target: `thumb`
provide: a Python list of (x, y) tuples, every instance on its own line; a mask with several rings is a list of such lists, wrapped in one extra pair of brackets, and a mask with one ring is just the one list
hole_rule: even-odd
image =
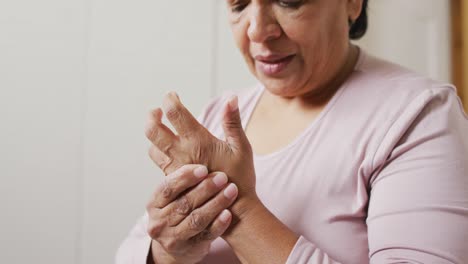
[(223, 127), (227, 143), (233, 148), (238, 149), (245, 147), (245, 144), (248, 144), (247, 138), (245, 134), (242, 126), (238, 104), (238, 100), (237, 96), (233, 96), (228, 100), (224, 110), (223, 123)]

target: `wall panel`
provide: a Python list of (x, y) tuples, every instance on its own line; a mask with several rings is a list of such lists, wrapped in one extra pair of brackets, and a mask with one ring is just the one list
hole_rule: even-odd
[(144, 135), (144, 127), (149, 109), (161, 105), (163, 95), (170, 90), (178, 91), (183, 102), (195, 113), (199, 112), (210, 96), (212, 60), (212, 1), (158, 1), (140, 0), (134, 1), (112, 0), (94, 0), (92, 9), (89, 60), (89, 77), (86, 120), (85, 147), (84, 216), (82, 249), (82, 263), (110, 263), (119, 245), (130, 230), (137, 218), (143, 214), (147, 201), (156, 185), (163, 177), (158, 168), (152, 164), (147, 154), (149, 144)]
[(416, 0), (412, 1), (398, 0), (391, 1), (383, 0), (375, 0), (370, 1), (369, 12), (369, 30), (365, 37), (358, 43), (369, 52), (383, 58), (397, 63), (438, 80), (450, 82), (452, 80), (451, 73), (451, 43), (450, 6), (448, 0)]
[(84, 37), (85, 33), (85, 6), (82, 1), (66, 0), (40, 0), (0, 1), (0, 180), (0, 208), (1, 212), (0, 239), (0, 263), (75, 263), (76, 255), (76, 246), (78, 241), (80, 196), (78, 187), (81, 179), (81, 143), (84, 77), (85, 65), (84, 57), (85, 49)]

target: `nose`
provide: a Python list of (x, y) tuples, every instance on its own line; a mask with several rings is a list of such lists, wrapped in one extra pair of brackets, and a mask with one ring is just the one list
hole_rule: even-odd
[(282, 30), (272, 10), (266, 7), (262, 6), (255, 6), (250, 10), (249, 19), (249, 25), (247, 34), (249, 38), (252, 42), (260, 43), (279, 38), (282, 34)]

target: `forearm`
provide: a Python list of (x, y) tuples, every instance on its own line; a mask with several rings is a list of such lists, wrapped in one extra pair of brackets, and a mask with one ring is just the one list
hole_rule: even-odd
[[(259, 201), (255, 201), (241, 207), (249, 207), (249, 210), (242, 210), (242, 216), (238, 222), (223, 237), (231, 247), (242, 263), (285, 263), (288, 257), (299, 237), (278, 219)], [(234, 212), (237, 208), (233, 208)]]

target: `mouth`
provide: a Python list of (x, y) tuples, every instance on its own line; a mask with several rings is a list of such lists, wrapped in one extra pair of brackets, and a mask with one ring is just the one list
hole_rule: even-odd
[(296, 55), (294, 54), (292, 55), (281, 55), (259, 56), (255, 56), (255, 62), (257, 70), (268, 76), (274, 76), (284, 71)]

